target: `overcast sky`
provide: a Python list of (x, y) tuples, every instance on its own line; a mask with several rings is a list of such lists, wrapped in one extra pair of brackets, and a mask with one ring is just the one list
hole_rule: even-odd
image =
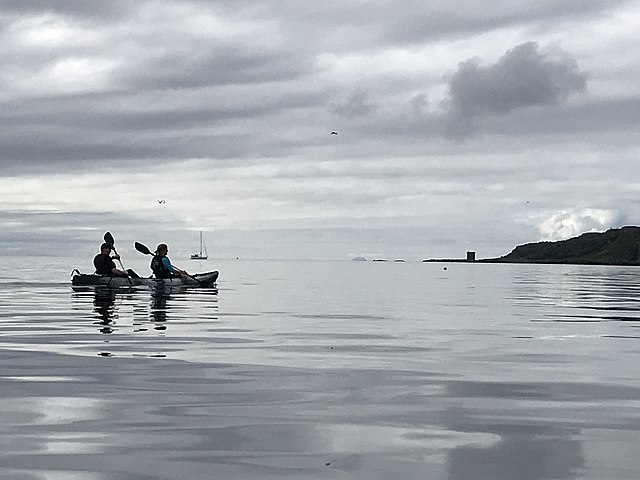
[(640, 1), (604, 0), (489, 0), (475, 3), (461, 0), (224, 1), (68, 0), (0, 0), (0, 239), (6, 254), (39, 254), (47, 243), (93, 253), (107, 229), (128, 251), (134, 239), (150, 245), (167, 240), (184, 256), (197, 248), (198, 230), (204, 229), (211, 255), (262, 258), (347, 258), (354, 255), (414, 259), (464, 256), (466, 250), (475, 250), (480, 258), (505, 254), (518, 244), (571, 237), (584, 232), (640, 223), (639, 115), (640, 111)]

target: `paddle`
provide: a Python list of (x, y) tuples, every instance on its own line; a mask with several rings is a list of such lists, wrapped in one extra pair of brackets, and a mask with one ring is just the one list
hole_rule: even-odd
[(135, 249), (141, 253), (145, 254), (146, 255), (153, 255), (153, 253), (149, 250), (147, 246), (136, 241), (134, 244)]
[[(109, 244), (113, 250), (115, 254), (119, 256), (115, 247), (115, 242), (114, 238), (111, 233), (108, 231), (104, 234), (104, 239), (105, 243)], [(118, 259), (117, 259), (121, 267), (122, 271), (127, 272), (127, 278), (129, 278), (129, 283), (131, 284), (132, 283), (127, 270), (126, 271), (120, 259), (119, 257)]]
[[(146, 255), (153, 255), (153, 251), (152, 253), (147, 246), (141, 243), (136, 241), (134, 244), (135, 249), (141, 253), (145, 254)], [(202, 282), (193, 276), (190, 275), (186, 273), (184, 273), (184, 275), (198, 283), (201, 286), (203, 286)]]
[[(115, 254), (119, 256), (115, 247), (114, 242), (115, 244), (114, 238), (111, 234), (111, 233), (107, 231), (104, 235), (104, 239), (105, 243), (109, 244), (113, 250)], [(118, 259), (117, 259), (123, 271), (126, 271), (119, 257)]]

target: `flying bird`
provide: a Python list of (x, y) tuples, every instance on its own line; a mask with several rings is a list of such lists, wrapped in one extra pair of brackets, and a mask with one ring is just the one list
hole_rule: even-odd
[(335, 131), (333, 131), (332, 130), (331, 135), (337, 135), (339, 134)]
[(163, 198), (162, 200), (158, 200), (158, 203), (161, 204), (165, 204), (165, 200)]

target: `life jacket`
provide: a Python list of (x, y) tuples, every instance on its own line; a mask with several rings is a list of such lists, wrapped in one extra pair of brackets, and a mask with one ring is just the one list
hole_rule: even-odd
[(174, 275), (167, 269), (162, 260), (164, 256), (160, 255), (155, 255), (152, 259), (150, 266), (156, 278), (170, 278)]

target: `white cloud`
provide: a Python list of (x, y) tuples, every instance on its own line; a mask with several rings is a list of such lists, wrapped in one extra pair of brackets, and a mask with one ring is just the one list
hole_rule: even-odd
[(620, 213), (612, 210), (596, 209), (587, 209), (580, 211), (564, 211), (556, 213), (545, 219), (538, 224), (538, 229), (541, 236), (541, 240), (552, 241), (563, 240), (588, 232), (602, 231), (611, 228), (620, 227), (621, 216)]

